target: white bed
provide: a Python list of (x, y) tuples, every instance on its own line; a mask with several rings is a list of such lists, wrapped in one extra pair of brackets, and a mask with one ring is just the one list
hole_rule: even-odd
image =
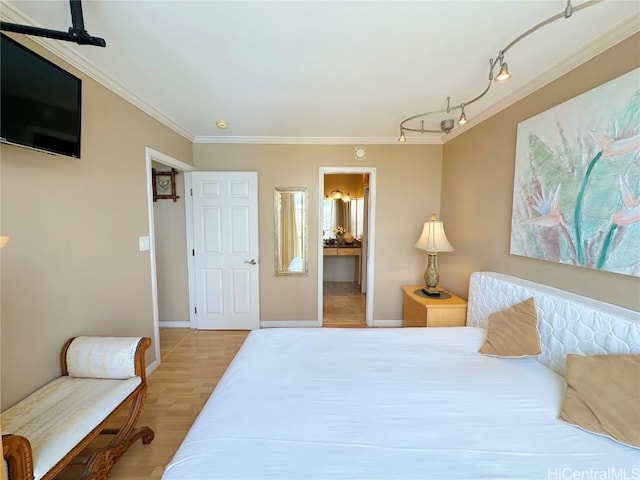
[[(564, 389), (564, 357), (568, 353), (640, 353), (640, 314), (498, 274), (473, 274), (471, 281), (468, 326), (456, 328), (366, 329), (276, 329), (252, 331), (165, 471), (163, 480), (232, 479), (531, 479), (598, 478), (566, 476), (582, 472), (620, 472), (640, 476), (640, 451), (557, 420)], [(502, 359), (483, 356), (476, 352), (484, 340), (487, 315), (531, 296), (536, 298), (543, 351), (541, 358)]]

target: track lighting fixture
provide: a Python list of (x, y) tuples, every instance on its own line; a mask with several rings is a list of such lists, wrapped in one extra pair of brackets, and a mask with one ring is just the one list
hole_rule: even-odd
[(511, 77), (510, 73), (508, 72), (508, 68), (507, 63), (503, 63), (501, 66), (499, 73), (495, 78), (494, 81), (497, 82), (503, 82), (509, 80)]
[(467, 123), (467, 120), (466, 115), (464, 111), (464, 107), (465, 105), (463, 102), (461, 105), (461, 115), (458, 121), (459, 126), (460, 125), (463, 125)]
[(564, 14), (564, 18), (570, 18), (573, 12), (573, 8), (570, 0), (568, 0), (565, 9)]
[[(604, 1), (602, 0), (589, 0), (576, 7), (572, 7), (571, 0), (567, 0), (564, 11), (542, 21), (518, 36), (505, 47), (499, 51), (495, 59), (489, 59), (489, 66), (488, 85), (480, 94), (473, 98), (451, 107), (450, 97), (447, 97), (447, 104), (445, 109), (436, 110), (411, 116), (400, 122), (400, 135), (397, 141), (406, 142), (405, 132), (430, 133), (450, 133), (456, 123), (451, 117), (440, 121), (440, 130), (425, 128), (425, 117), (451, 112), (453, 110), (461, 110), (461, 114), (457, 123), (461, 125), (468, 123), (464, 108), (476, 102), (488, 93), (493, 83), (499, 83), (507, 81), (511, 78), (505, 58), (505, 54), (515, 45), (541, 28), (562, 18), (569, 19), (574, 13)], [(496, 69), (499, 73), (494, 76)]]
[(498, 74), (493, 81), (498, 82), (503, 82), (508, 80), (512, 77), (508, 71), (508, 67), (507, 64), (504, 60), (504, 52), (500, 50), (498, 59), (500, 66), (500, 70)]
[(442, 120), (440, 124), (441, 128), (442, 131), (448, 134), (453, 128), (454, 126), (454, 120), (452, 119), (444, 119), (446, 120)]

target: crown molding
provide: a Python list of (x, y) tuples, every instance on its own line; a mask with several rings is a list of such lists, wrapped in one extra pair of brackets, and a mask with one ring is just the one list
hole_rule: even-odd
[[(196, 136), (193, 141), (194, 144), (305, 144), (328, 145), (336, 145), (389, 144), (400, 145), (411, 144), (408, 142), (402, 143), (395, 137), (276, 137), (254, 136)], [(440, 145), (443, 143), (441, 137), (428, 136), (418, 138), (410, 143), (417, 144), (431, 144)]]
[[(407, 142), (401, 143), (394, 137), (315, 137), (205, 136), (195, 136), (179, 125), (165, 114), (142, 99), (62, 42), (44, 38), (29, 36), (32, 40), (82, 72), (186, 139), (196, 144), (298, 144), (339, 145), (380, 144), (409, 145), (413, 144), (442, 145), (462, 134), (469, 129), (531, 94), (634, 34), (640, 32), (640, 15), (633, 15), (574, 54), (565, 58), (532, 81), (474, 117), (467, 125), (455, 128), (449, 135), (429, 134), (408, 138)], [(40, 26), (10, 3), (3, 1), (0, 17), (4, 21), (35, 26)]]
[(574, 54), (564, 58), (538, 77), (476, 116), (465, 126), (454, 129), (442, 143), (446, 143), (503, 110), (549, 84), (617, 44), (640, 31), (640, 13), (625, 20), (578, 51)]
[[(194, 136), (162, 112), (143, 100), (103, 71), (98, 68), (81, 55), (70, 48), (65, 42), (30, 35), (29, 38), (83, 73), (135, 106), (186, 139), (193, 142)], [(0, 17), (4, 21), (25, 25), (40, 26), (31, 18), (24, 14), (10, 3), (3, 1)]]

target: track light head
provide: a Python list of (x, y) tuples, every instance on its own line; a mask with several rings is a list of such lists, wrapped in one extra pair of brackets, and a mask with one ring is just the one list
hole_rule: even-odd
[(501, 63), (501, 67), (499, 72), (497, 76), (495, 77), (494, 81), (500, 83), (500, 82), (504, 82), (510, 79), (511, 77), (510, 73), (509, 73), (507, 64), (508, 63), (505, 62)]
[(458, 121), (459, 126), (460, 125), (463, 125), (467, 123), (467, 120), (466, 115), (464, 110), (465, 106), (464, 102), (463, 104), (462, 102), (460, 106), (461, 108), (461, 115)]

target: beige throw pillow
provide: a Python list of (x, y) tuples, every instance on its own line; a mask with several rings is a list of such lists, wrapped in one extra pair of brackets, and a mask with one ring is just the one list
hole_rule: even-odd
[(591, 432), (603, 435), (630, 446), (640, 448), (640, 355), (607, 355), (581, 356), (571, 354), (567, 355), (566, 378), (567, 385), (559, 416), (560, 419)]
[(534, 298), (530, 298), (505, 310), (489, 315), (487, 337), (479, 352), (488, 356), (511, 357), (537, 356), (541, 353), (540, 338), (537, 327), (537, 316)]

